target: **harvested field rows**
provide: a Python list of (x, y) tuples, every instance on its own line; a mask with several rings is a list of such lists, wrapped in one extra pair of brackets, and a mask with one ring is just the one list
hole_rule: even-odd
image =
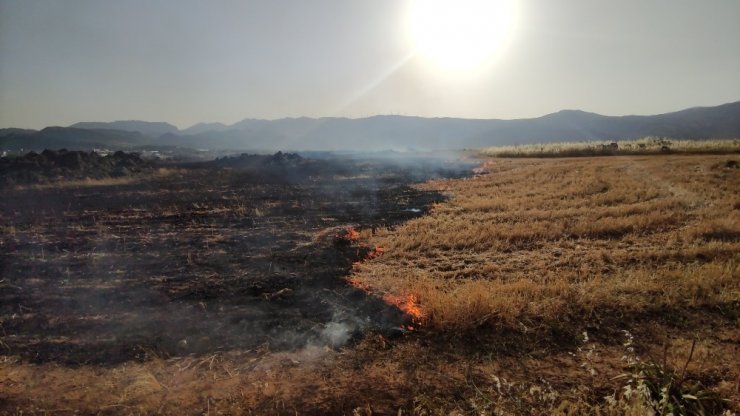
[(427, 310), (427, 324), (438, 329), (463, 329), (480, 325), (483, 317), (495, 325), (515, 324), (523, 319), (556, 319), (564, 313), (594, 313), (608, 315), (618, 309), (621, 314), (639, 314), (676, 308), (729, 305), (738, 299), (737, 261), (740, 250), (740, 169), (726, 168), (721, 157), (628, 158), (622, 157), (599, 159), (533, 160), (497, 160), (487, 163), (488, 174), (473, 179), (433, 183), (428, 186), (448, 190), (455, 196), (451, 202), (438, 206), (431, 215), (413, 221), (375, 241), (387, 248), (385, 257), (366, 266), (355, 277), (377, 287), (414, 292)]
[[(684, 359), (694, 338), (704, 354), (702, 363), (689, 363), (696, 376), (738, 404), (738, 367), (728, 363), (740, 361), (738, 316), (740, 312), (740, 172), (729, 156), (666, 156), (557, 159), (496, 159), (486, 163), (486, 173), (472, 179), (430, 182), (429, 188), (447, 190), (453, 197), (449, 202), (438, 205), (429, 216), (413, 220), (394, 231), (370, 240), (387, 248), (384, 256), (361, 266), (352, 279), (379, 292), (414, 295), (423, 313), (422, 326), (431, 333), (494, 343), (488, 347), (518, 356), (536, 354), (542, 362), (550, 362), (561, 353), (585, 348), (608, 349), (626, 343), (626, 334), (635, 339), (633, 347), (644, 357), (662, 357), (664, 346)], [(612, 366), (606, 376), (618, 376), (622, 371), (623, 347), (601, 357), (599, 362)], [(549, 383), (585, 383), (588, 373), (580, 374), (577, 367), (563, 369), (564, 378), (555, 378)], [(604, 380), (597, 391), (608, 394), (620, 391), (618, 382)], [(510, 376), (520, 381), (537, 382), (521, 374)], [(587, 333), (591, 343), (583, 344), (583, 334)]]

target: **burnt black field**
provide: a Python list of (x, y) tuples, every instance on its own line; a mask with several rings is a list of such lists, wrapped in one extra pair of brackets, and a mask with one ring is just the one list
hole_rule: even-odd
[[(350, 230), (370, 230), (393, 226), (427, 212), (432, 204), (444, 200), (442, 193), (417, 189), (412, 185), (431, 178), (466, 176), (472, 167), (471, 163), (422, 158), (306, 158), (293, 154), (279, 153), (269, 156), (244, 155), (205, 162), (162, 165), (160, 161), (142, 163), (120, 154), (116, 157), (130, 164), (123, 170), (113, 162), (67, 156), (72, 166), (49, 168), (39, 156), (19, 168), (6, 160), (5, 185), (0, 203), (0, 319), (4, 352), (31, 362), (56, 362), (67, 365), (107, 364), (237, 349), (264, 348), (275, 350), (299, 348), (308, 345), (340, 346), (366, 331), (379, 331), (389, 335), (402, 335), (410, 320), (400, 310), (348, 284), (345, 279), (353, 265), (375, 250), (351, 238)], [(96, 176), (96, 164), (107, 168), (91, 184), (68, 183), (68, 179)], [(110, 175), (126, 180), (105, 184)]]

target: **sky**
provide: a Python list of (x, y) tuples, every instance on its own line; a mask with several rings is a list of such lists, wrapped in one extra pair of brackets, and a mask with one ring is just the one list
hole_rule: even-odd
[[(419, 16), (440, 0), (265, 0), (261, 1), (193, 0), (0, 0), (0, 127), (40, 128), (84, 121), (140, 120), (169, 122), (183, 129), (199, 122), (235, 123), (245, 118), (320, 117), (362, 117), (383, 114), (435, 117), (489, 118), (509, 119), (535, 117), (565, 109), (579, 109), (608, 115), (658, 114), (696, 106), (710, 106), (740, 100), (740, 0), (506, 0), (511, 7), (504, 13), (482, 7), (473, 13), (476, 21), (453, 27), (445, 37), (463, 36), (445, 50), (433, 50), (446, 40), (427, 34), (455, 14), (449, 7), (460, 2), (451, 0), (423, 35), (418, 35)], [(450, 51), (493, 47), (483, 60), (464, 68), (450, 68), (458, 59)], [(506, 35), (495, 40), (486, 28), (505, 26)], [(424, 43), (440, 56), (432, 57), (420, 50)], [(484, 20), (483, 31), (465, 31)]]

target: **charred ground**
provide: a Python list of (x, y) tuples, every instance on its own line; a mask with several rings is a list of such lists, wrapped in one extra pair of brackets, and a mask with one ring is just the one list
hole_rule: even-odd
[(417, 180), (464, 175), (470, 166), (462, 163), (447, 164), (353, 159), (316, 160), (280, 153), (270, 156), (243, 155), (209, 162), (168, 166), (166, 175), (140, 174), (133, 182), (107, 186), (7, 188), (0, 202), (0, 220), (3, 230), (0, 239), (0, 318), (4, 353), (35, 362), (58, 362), (66, 365), (107, 364), (269, 345), (272, 350), (317, 345), (340, 345), (368, 328), (398, 334), (409, 319), (402, 312), (350, 285), (344, 279), (355, 261), (363, 259), (376, 248), (360, 245), (351, 238), (349, 228), (370, 229), (392, 226), (425, 213), (432, 204), (445, 199), (438, 191), (423, 191), (411, 186)]

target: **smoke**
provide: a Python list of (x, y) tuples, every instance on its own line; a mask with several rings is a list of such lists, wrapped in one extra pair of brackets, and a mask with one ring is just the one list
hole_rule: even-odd
[(351, 337), (353, 328), (344, 323), (338, 322), (331, 322), (325, 326), (321, 333), (322, 340), (326, 341), (330, 345), (334, 347), (338, 347), (347, 343)]

